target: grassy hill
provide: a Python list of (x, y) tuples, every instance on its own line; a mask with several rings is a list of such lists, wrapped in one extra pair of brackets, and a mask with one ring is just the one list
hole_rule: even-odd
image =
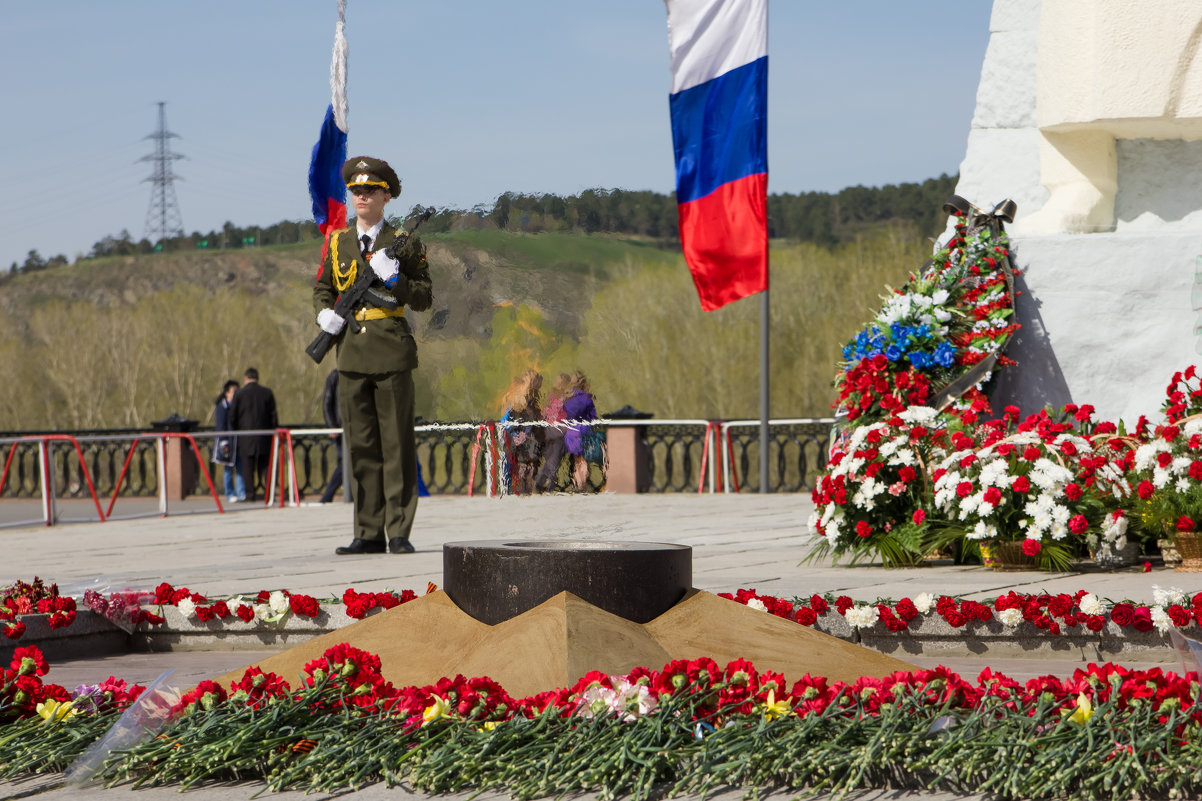
[[(758, 415), (759, 300), (753, 298), (709, 314), (702, 313), (680, 253), (649, 240), (599, 234), (517, 234), (492, 229), (426, 234), (435, 293), (433, 309), (411, 316), (419, 339), (418, 412), (427, 419), (456, 420), (497, 417), (501, 395), (512, 376), (531, 365), (549, 374), (580, 368), (589, 373), (602, 412), (628, 404), (663, 417), (753, 417)], [(302, 351), (316, 332), (310, 294), (321, 245), (311, 242), (240, 250), (183, 252), (84, 260), (77, 264), (10, 276), (0, 286), (0, 368), (9, 380), (0, 385), (0, 430), (143, 427), (174, 412), (211, 425), (213, 401), (223, 381), (253, 364), (277, 395), (282, 422), (319, 423), (321, 384), (334, 359), (315, 366)], [(772, 414), (779, 417), (829, 414), (830, 386), (839, 346), (877, 306), (886, 283), (899, 284), (926, 259), (930, 245), (911, 229), (886, 225), (830, 249), (799, 243), (772, 243)]]

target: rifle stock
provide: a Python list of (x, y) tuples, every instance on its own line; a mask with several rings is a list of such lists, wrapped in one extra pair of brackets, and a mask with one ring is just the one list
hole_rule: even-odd
[(320, 364), (329, 350), (333, 345), (335, 338), (334, 336), (323, 330), (314, 339), (306, 348), (305, 352), (315, 363)]

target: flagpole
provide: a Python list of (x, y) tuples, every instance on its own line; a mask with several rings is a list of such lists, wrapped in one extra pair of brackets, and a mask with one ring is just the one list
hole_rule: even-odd
[(769, 291), (766, 287), (761, 294), (760, 315), (760, 459), (760, 493), (765, 494), (770, 492), (769, 479), (769, 421), (770, 417), (769, 370)]

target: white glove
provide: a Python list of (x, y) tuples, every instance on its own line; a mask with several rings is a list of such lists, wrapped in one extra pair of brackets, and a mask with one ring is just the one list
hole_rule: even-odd
[(332, 335), (336, 335), (341, 331), (345, 324), (345, 320), (335, 313), (333, 309), (326, 308), (317, 313), (317, 323), (322, 330)]
[(379, 279), (387, 284), (399, 274), (399, 262), (395, 259), (390, 257), (382, 250), (374, 253), (370, 260), (370, 264), (373, 270)]

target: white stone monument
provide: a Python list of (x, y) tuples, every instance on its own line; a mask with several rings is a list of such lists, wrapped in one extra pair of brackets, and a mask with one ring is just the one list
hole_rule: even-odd
[(1172, 374), (1202, 357), (1202, 0), (995, 0), (975, 111), (956, 193), (985, 209), (1008, 197), (1019, 204), (1015, 222), (1009, 228), (1019, 270), (1018, 321), (1023, 325), (1006, 352), (1020, 364), (1001, 372), (992, 398), (997, 408), (1013, 403), (1029, 414), (1047, 404), (1092, 403), (1102, 418), (1135, 421), (1141, 413), (1158, 420), (1165, 387)]

